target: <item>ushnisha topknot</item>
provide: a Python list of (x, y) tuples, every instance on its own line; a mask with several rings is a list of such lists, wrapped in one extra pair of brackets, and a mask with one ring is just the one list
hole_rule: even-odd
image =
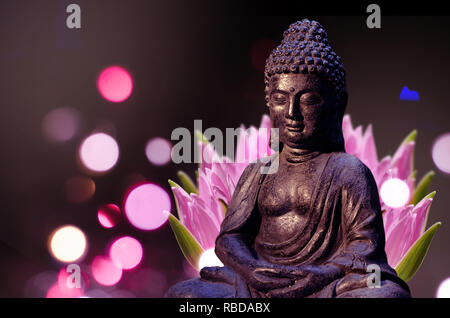
[[(317, 74), (330, 81), (335, 88), (337, 101), (340, 101), (343, 94), (346, 90), (344, 66), (340, 58), (329, 45), (328, 37), (326, 32), (322, 25), (318, 22), (313, 20), (304, 19), (291, 24), (283, 34), (283, 39), (280, 45), (273, 50), (266, 61), (265, 70), (265, 78), (266, 94), (270, 77), (274, 75), (284, 73), (290, 73)], [(265, 99), (268, 100), (268, 95)]]

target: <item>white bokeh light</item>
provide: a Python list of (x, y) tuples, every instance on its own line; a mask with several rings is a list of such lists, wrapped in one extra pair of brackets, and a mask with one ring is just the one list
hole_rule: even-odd
[(206, 250), (201, 256), (199, 260), (199, 269), (201, 269), (204, 267), (223, 266), (223, 264), (220, 260), (216, 255), (213, 247), (210, 249)]
[(395, 208), (401, 207), (405, 205), (408, 201), (410, 197), (410, 191), (408, 185), (403, 180), (396, 178), (391, 178), (384, 182), (380, 190), (380, 195), (384, 203), (390, 207)]
[(432, 157), (434, 162), (438, 169), (445, 173), (450, 174), (450, 133), (446, 133), (437, 138), (434, 143), (432, 147)]
[(67, 225), (59, 228), (53, 232), (50, 238), (50, 251), (53, 256), (58, 260), (66, 263), (75, 261), (81, 258), (84, 254), (86, 250), (86, 238), (83, 232), (78, 228), (71, 225)]
[(84, 166), (88, 169), (95, 172), (105, 172), (113, 168), (118, 161), (119, 153), (119, 148), (117, 143), (114, 138), (104, 133), (95, 133), (86, 138), (82, 143), (79, 151), (80, 159)]
[(442, 281), (437, 290), (436, 297), (439, 298), (450, 298), (450, 277)]

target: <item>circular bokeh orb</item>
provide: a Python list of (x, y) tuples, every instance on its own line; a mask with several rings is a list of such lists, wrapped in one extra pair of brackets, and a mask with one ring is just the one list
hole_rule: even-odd
[(68, 288), (61, 289), (58, 283), (59, 282), (57, 282), (50, 287), (46, 295), (46, 298), (79, 298), (83, 296), (83, 294), (81, 290), (76, 288), (72, 289), (66, 289)]
[(102, 256), (96, 256), (92, 262), (91, 267), (92, 275), (96, 282), (104, 286), (112, 286), (118, 283), (122, 277), (122, 269), (118, 266), (109, 258)]
[(163, 212), (166, 210), (170, 211), (171, 207), (171, 202), (170, 197), (166, 191), (161, 187), (152, 183), (145, 183), (134, 187), (129, 192), (125, 199), (124, 208), (126, 217), (133, 226), (142, 230), (153, 230), (158, 228), (166, 222), (169, 216), (168, 214)]
[(87, 246), (85, 234), (78, 228), (72, 225), (66, 225), (68, 226), (63, 226), (57, 229), (51, 234), (50, 239), (49, 248), (51, 253), (57, 260), (65, 263), (74, 262), (81, 258), (84, 254)]
[(71, 203), (80, 203), (85, 202), (93, 196), (95, 192), (95, 182), (91, 178), (83, 176), (75, 176), (70, 178), (65, 182), (64, 189), (64, 193), (67, 200)]
[(205, 267), (223, 266), (223, 264), (220, 260), (216, 255), (214, 249), (215, 248), (212, 248), (205, 251), (204, 252), (200, 257), (198, 266), (200, 270), (201, 269)]
[(141, 261), (143, 254), (143, 250), (142, 246), (139, 241), (134, 238), (129, 236), (125, 236), (120, 238), (113, 242), (111, 246), (109, 251), (110, 259), (113, 260), (115, 264), (123, 269), (127, 270), (135, 268)]
[(438, 137), (434, 142), (432, 148), (432, 158), (437, 168), (446, 174), (450, 174), (450, 133), (446, 133)]
[(94, 133), (86, 138), (82, 143), (79, 150), (79, 156), (82, 163), (88, 170), (95, 172), (105, 172), (113, 168), (117, 163), (119, 156), (119, 148), (116, 140), (112, 137), (104, 133)]
[(67, 141), (74, 137), (78, 131), (80, 127), (81, 117), (78, 111), (72, 108), (68, 107), (61, 107), (52, 110), (45, 115), (42, 122), (42, 130), (44, 135), (48, 140), (56, 142), (62, 142)]
[(123, 68), (119, 66), (110, 66), (103, 70), (100, 74), (97, 81), (97, 87), (101, 95), (108, 101), (117, 103), (122, 102), (129, 98), (132, 92), (133, 86), (133, 82), (131, 77), (128, 71)]
[(171, 143), (167, 140), (160, 137), (156, 137), (149, 140), (146, 145), (145, 149), (145, 153), (149, 162), (157, 166), (161, 166), (166, 164), (170, 162), (171, 158), (171, 151), (172, 147)]
[(436, 292), (436, 298), (450, 298), (450, 277), (446, 279), (445, 279), (440, 283), (438, 288)]
[(98, 220), (101, 225), (106, 228), (112, 228), (114, 227), (120, 222), (121, 218), (121, 212), (119, 207), (115, 204), (105, 204), (100, 207), (97, 214)]
[(45, 297), (52, 286), (55, 282), (55, 276), (58, 275), (58, 272), (48, 270), (39, 273), (29, 278), (25, 284), (24, 289), (24, 295), (23, 293), (24, 298), (41, 298)]
[(410, 191), (408, 185), (403, 180), (396, 178), (391, 178), (384, 182), (381, 187), (380, 191), (380, 195), (384, 203), (388, 206), (394, 208), (398, 208), (404, 206), (408, 201), (410, 197)]
[(80, 267), (76, 264), (71, 264), (61, 269), (58, 275), (57, 282), (60, 292), (73, 298), (77, 298), (82, 296), (89, 284), (89, 280), (86, 274), (81, 271)]

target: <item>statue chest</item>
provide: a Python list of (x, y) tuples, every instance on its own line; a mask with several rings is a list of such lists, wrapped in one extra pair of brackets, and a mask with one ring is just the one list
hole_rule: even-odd
[(308, 222), (310, 217), (309, 213), (311, 201), (325, 162), (317, 160), (316, 162), (312, 163), (297, 165), (281, 165), (277, 173), (271, 175), (267, 175), (260, 189), (257, 201), (258, 207), (261, 217), (261, 223), (258, 235), (258, 240), (263, 242), (274, 243), (282, 242), (288, 240), (304, 228)]
[(300, 166), (293, 168), (285, 168), (281, 167), (277, 173), (272, 175), (267, 175), (261, 187), (258, 199), (258, 207), (262, 216), (271, 217), (280, 217), (291, 212), (296, 212), (296, 214), (303, 215), (309, 210), (310, 202), (316, 185), (319, 179), (319, 172), (309, 165), (307, 166)]

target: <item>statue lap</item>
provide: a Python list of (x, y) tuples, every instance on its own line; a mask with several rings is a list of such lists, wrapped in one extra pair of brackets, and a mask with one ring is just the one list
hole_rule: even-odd
[[(167, 292), (166, 297), (173, 298), (252, 298), (252, 297), (246, 286), (239, 286), (235, 287), (235, 284), (217, 281), (201, 278), (194, 278), (189, 280), (183, 281), (171, 287)], [(343, 282), (345, 277), (335, 281), (314, 294), (307, 297), (310, 298), (411, 298), (410, 294), (401, 286), (395, 282), (390, 280), (382, 280), (379, 287), (363, 287), (347, 290), (336, 296), (336, 286)], [(221, 267), (220, 270), (232, 271), (227, 267)]]

